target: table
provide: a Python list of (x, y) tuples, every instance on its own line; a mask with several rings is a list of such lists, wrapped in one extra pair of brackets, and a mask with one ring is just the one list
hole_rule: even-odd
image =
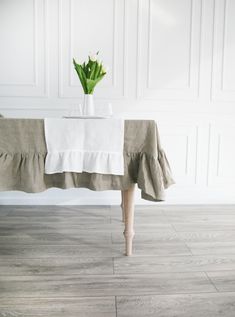
[(75, 173), (69, 172), (53, 174), (44, 174), (44, 163), (47, 152), (44, 134), (44, 123), (43, 119), (22, 119), (0, 118), (0, 191), (18, 190), (30, 193), (41, 192), (49, 188), (53, 187), (65, 189), (74, 187), (78, 188), (82, 187), (97, 191), (104, 190), (120, 190), (122, 193), (122, 201), (121, 205), (123, 212), (123, 220), (125, 224), (124, 234), (126, 245), (126, 255), (132, 255), (132, 242), (134, 235), (134, 193), (135, 183), (141, 190), (141, 195), (143, 199), (154, 201), (160, 201), (164, 200), (164, 190), (174, 183), (169, 164), (163, 149), (161, 148), (157, 126), (154, 120), (125, 120), (124, 145), (124, 176), (98, 174), (94, 173)]

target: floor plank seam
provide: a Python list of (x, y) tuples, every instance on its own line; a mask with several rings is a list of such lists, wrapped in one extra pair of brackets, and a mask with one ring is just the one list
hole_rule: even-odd
[[(188, 292), (168, 292), (164, 293), (152, 292), (146, 292), (135, 294), (117, 293), (119, 294), (113, 295), (104, 295), (106, 294), (100, 295), (100, 296), (96, 294), (96, 295), (73, 295), (51, 296), (47, 296), (43, 297), (37, 296), (11, 296), (11, 299), (24, 299), (22, 298), (29, 299), (45, 299), (54, 298), (58, 299), (65, 298), (67, 299), (72, 298), (98, 298), (111, 297), (111, 298), (115, 296), (116, 297), (122, 296), (127, 297), (151, 296), (164, 296), (185, 295), (195, 295), (216, 294), (227, 294), (232, 293), (230, 294), (235, 294), (235, 292), (229, 291), (224, 291), (220, 292), (214, 291), (215, 292), (209, 291), (201, 291), (197, 292), (192, 291)], [(9, 299), (9, 296), (1, 296), (0, 294), (0, 301), (3, 300)]]
[[(49, 273), (42, 274), (44, 273), (40, 273), (34, 274), (36, 273), (30, 273), (26, 275), (19, 274), (5, 273), (1, 274), (0, 272), (0, 277), (6, 276), (7, 277), (11, 276), (12, 277), (26, 277), (39, 276), (43, 277), (50, 276), (58, 276), (58, 273), (53, 273), (47, 274)], [(195, 270), (191, 271), (162, 271), (159, 273), (154, 273), (157, 274), (174, 274), (193, 273), (206, 273), (206, 271), (198, 270)], [(114, 273), (109, 275), (122, 276), (131, 276), (131, 277), (139, 275), (146, 277), (153, 276), (153, 274), (151, 273), (136, 273), (120, 274), (116, 274), (114, 270)], [(86, 273), (85, 276), (83, 272), (79, 273), (72, 273), (66, 274), (60, 273), (59, 276), (67, 277), (66, 276), (88, 277), (94, 276), (94, 274), (92, 273)], [(233, 270), (213, 270), (209, 272), (234, 272), (234, 268)], [(98, 276), (107, 276), (107, 274), (105, 273), (99, 273)]]
[(112, 257), (112, 265), (113, 271), (113, 275), (115, 275), (115, 270), (114, 257)]
[(117, 296), (115, 296), (115, 305), (116, 317), (118, 316), (117, 307)]
[(220, 293), (219, 289), (218, 289), (212, 280), (209, 276), (205, 270), (204, 272), (208, 280), (214, 287), (217, 292)]
[(175, 225), (171, 223), (170, 224), (170, 220), (168, 223), (169, 223), (174, 232), (178, 234), (179, 232), (175, 227)]
[[(146, 296), (157, 296), (162, 297), (169, 296), (188, 295), (204, 295), (202, 294), (211, 295), (221, 295), (225, 294), (227, 295), (232, 294), (230, 295), (235, 295), (235, 291), (224, 291), (220, 292), (202, 292), (204, 293), (199, 292), (181, 293), (166, 293), (162, 294), (156, 293), (147, 294), (129, 295), (85, 295), (73, 296), (75, 295), (69, 296), (52, 296), (42, 297), (34, 296), (28, 297), (24, 296), (12, 297), (11, 299), (17, 298), (18, 299), (44, 299), (48, 300), (53, 299), (58, 299), (65, 298), (67, 299), (88, 298), (92, 297), (93, 299), (96, 298), (102, 298), (106, 297), (109, 298), (113, 298), (121, 296), (133, 297)], [(9, 300), (9, 297), (0, 297), (0, 305), (2, 300)]]

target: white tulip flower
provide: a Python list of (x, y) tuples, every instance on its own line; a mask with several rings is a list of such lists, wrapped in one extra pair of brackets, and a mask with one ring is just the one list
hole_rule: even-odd
[(84, 94), (93, 94), (94, 90), (94, 89), (97, 84), (106, 74), (108, 70), (108, 67), (105, 67), (102, 62), (98, 57), (99, 51), (95, 52), (96, 51), (90, 51), (88, 54), (88, 60), (87, 60), (82, 63), (78, 64), (73, 57), (73, 63), (75, 70), (76, 71), (82, 87), (84, 92)]
[(89, 56), (90, 60), (93, 62), (97, 61), (97, 55), (96, 54), (92, 54), (90, 55)]
[(102, 71), (105, 73), (107, 73), (109, 69), (108, 67), (103, 65), (102, 67)]

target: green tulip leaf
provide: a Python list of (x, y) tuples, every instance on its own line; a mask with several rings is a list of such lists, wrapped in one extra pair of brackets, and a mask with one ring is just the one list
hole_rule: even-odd
[(84, 62), (84, 63), (80, 65), (81, 64), (76, 63), (75, 59), (73, 59), (73, 63), (83, 89), (84, 93), (87, 94), (92, 94), (94, 91), (95, 86), (99, 83), (106, 74), (107, 73), (103, 71), (103, 67), (102, 63), (98, 63), (98, 61), (91, 61), (89, 56), (88, 58), (88, 63)]

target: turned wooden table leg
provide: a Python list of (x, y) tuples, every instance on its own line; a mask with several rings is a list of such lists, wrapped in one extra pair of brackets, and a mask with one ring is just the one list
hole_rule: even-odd
[(128, 256), (132, 255), (132, 241), (135, 233), (134, 232), (134, 192), (135, 186), (134, 184), (128, 189), (123, 191), (123, 200), (125, 216), (125, 229), (123, 235), (124, 233), (126, 248), (126, 255)]
[(124, 224), (125, 220), (125, 216), (124, 203), (124, 199), (123, 195), (124, 197), (123, 192), (125, 191), (121, 191), (121, 202), (122, 216), (122, 221)]

